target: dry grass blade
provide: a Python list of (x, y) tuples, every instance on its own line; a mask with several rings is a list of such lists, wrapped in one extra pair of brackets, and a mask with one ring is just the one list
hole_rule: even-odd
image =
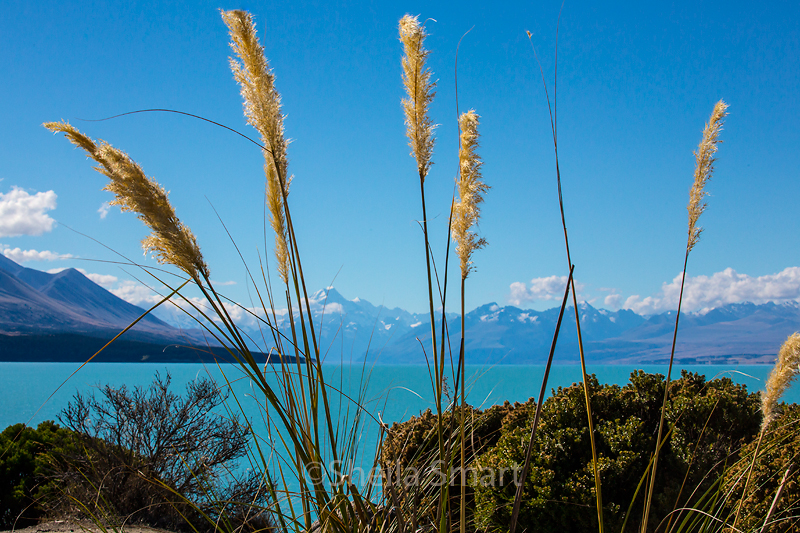
[(95, 169), (109, 178), (110, 183), (103, 188), (115, 194), (116, 198), (111, 204), (119, 205), (122, 211), (133, 211), (153, 232), (141, 242), (145, 251), (153, 253), (161, 264), (173, 264), (195, 279), (208, 278), (209, 272), (195, 237), (189, 228), (181, 223), (168, 199), (168, 193), (156, 182), (146, 176), (140, 166), (133, 161), (127, 154), (102, 141), (95, 142), (66, 122), (50, 122), (43, 125), (51, 131), (64, 133), (71, 142), (86, 151), (89, 156), (99, 164)]
[(790, 464), (786, 470), (783, 476), (779, 486), (776, 492), (767, 515), (761, 528), (760, 533), (765, 532), (775, 511), (788, 478), (792, 470), (794, 465)]

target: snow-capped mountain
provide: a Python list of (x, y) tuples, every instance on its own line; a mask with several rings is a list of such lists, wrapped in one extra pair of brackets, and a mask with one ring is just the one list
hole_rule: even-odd
[[(389, 309), (358, 298), (349, 300), (331, 287), (309, 296), (322, 357), (327, 362), (377, 361), (388, 363), (422, 364), (431, 357), (430, 322), (428, 314), (412, 314), (398, 308)], [(800, 328), (800, 305), (794, 302), (781, 304), (732, 304), (698, 313), (682, 313), (675, 358), (686, 363), (749, 362), (773, 362), (778, 349), (787, 336)], [(466, 314), (466, 354), (471, 363), (544, 363), (548, 356), (559, 313), (559, 308), (537, 311), (491, 303), (479, 307)], [(628, 310), (612, 311), (594, 308), (586, 302), (578, 304), (586, 359), (595, 363), (662, 363), (668, 361), (675, 322), (674, 311), (645, 317)], [(579, 361), (574, 309), (570, 305), (565, 312), (555, 354), (556, 362), (573, 363)], [(448, 311), (446, 350), (457, 358), (460, 339), (460, 316)], [(278, 325), (285, 332), (289, 330), (289, 313), (284, 310), (278, 313)], [(441, 314), (437, 315), (437, 336), (441, 336)]]
[[(0, 255), (0, 360), (8, 360), (10, 351), (27, 351), (35, 338), (47, 337), (47, 350), (54, 350), (56, 358), (71, 345), (89, 338), (109, 338), (141, 315), (145, 310), (119, 299), (72, 268), (53, 275), (23, 267)], [(423, 363), (431, 354), (429, 315), (375, 305), (359, 298), (347, 299), (331, 286), (308, 296), (322, 359), (329, 362), (379, 361), (385, 363)], [(685, 363), (772, 363), (783, 340), (800, 328), (800, 303), (763, 304), (739, 303), (694, 313), (681, 314), (676, 359)], [(543, 363), (547, 360), (560, 309), (537, 311), (491, 303), (479, 307), (465, 315), (466, 335), (465, 349), (469, 363)], [(644, 317), (629, 310), (611, 311), (595, 308), (585, 302), (578, 305), (586, 358), (592, 363), (662, 363), (668, 360), (675, 323), (675, 311)], [(198, 326), (182, 313), (173, 314), (161, 312), (161, 319), (148, 315), (124, 336), (126, 340), (148, 343), (186, 342), (193, 339), (202, 345), (200, 333), (185, 328)], [(556, 363), (576, 363), (579, 359), (574, 308), (570, 306), (565, 311), (555, 354)], [(265, 322), (265, 312), (252, 311), (263, 320), (234, 308), (237, 323), (259, 351), (269, 352), (273, 338)], [(300, 327), (297, 308), (291, 313), (286, 309), (269, 310), (269, 321), (285, 334), (290, 333), (292, 316)], [(460, 316), (447, 312), (448, 351), (457, 358), (461, 331)], [(437, 315), (437, 336), (441, 334), (441, 311)], [(135, 354), (143, 348), (133, 345), (126, 353)]]
[[(313, 320), (322, 359), (329, 362), (351, 362), (378, 355), (398, 338), (417, 331), (424, 326), (430, 330), (429, 314), (410, 313), (402, 309), (374, 305), (368, 301), (357, 298), (350, 300), (341, 295), (335, 288), (329, 287), (309, 295), (309, 307), (312, 312)], [(300, 322), (298, 309), (296, 305), (291, 316), (286, 308), (276, 308), (273, 316), (272, 310), (250, 310), (262, 320), (257, 319), (251, 314), (241, 314), (237, 324), (250, 338), (259, 350), (268, 351), (272, 337), (266, 322), (277, 323), (277, 327), (284, 335), (291, 336), (291, 318), (295, 319), (295, 328), (299, 327)], [(448, 320), (457, 316), (448, 312)], [(162, 315), (167, 321), (171, 318)], [(441, 319), (441, 312), (436, 315)]]
[[(756, 305), (751, 303), (731, 304), (707, 312), (683, 313), (680, 320), (676, 359), (685, 363), (772, 363), (787, 336), (800, 329), (800, 304), (792, 302), (780, 304), (770, 303)], [(465, 352), (472, 363), (544, 363), (548, 356), (559, 312), (558, 307), (541, 312), (488, 304), (476, 309), (465, 316), (466, 333)], [(579, 304), (582, 335), (587, 360), (596, 363), (614, 363), (659, 364), (668, 362), (675, 323), (675, 311), (647, 317), (640, 316), (629, 310), (611, 311), (594, 308), (586, 302)], [(555, 353), (555, 362), (574, 363), (579, 361), (574, 309), (571, 305), (565, 311)], [(383, 354), (392, 361), (409, 359), (414, 345), (430, 345), (430, 334), (420, 336), (409, 333), (392, 344)], [(457, 354), (460, 337), (460, 319), (448, 323), (453, 353)]]

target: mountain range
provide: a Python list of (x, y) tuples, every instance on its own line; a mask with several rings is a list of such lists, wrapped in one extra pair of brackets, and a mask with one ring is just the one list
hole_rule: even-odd
[[(53, 274), (23, 267), (0, 254), (0, 361), (85, 361), (125, 328), (144, 314), (145, 310), (121, 299), (95, 283), (75, 269), (67, 269)], [(116, 341), (102, 351), (96, 360), (103, 361), (197, 362), (227, 357), (227, 353), (219, 347), (208, 346), (200, 329), (183, 330), (166, 323), (149, 313)]]
[[(84, 361), (145, 311), (115, 296), (73, 268), (52, 274), (23, 267), (0, 254), (0, 361), (67, 360)], [(309, 299), (323, 360), (331, 362), (379, 361), (383, 363), (423, 364), (430, 355), (430, 315), (410, 313), (402, 309), (377, 306), (358, 298), (349, 300), (331, 287), (312, 294)], [(772, 363), (784, 339), (800, 328), (800, 303), (746, 303), (730, 304), (707, 311), (681, 314), (675, 360), (685, 364)], [(490, 303), (465, 314), (466, 338), (465, 346), (468, 362), (479, 364), (537, 364), (546, 362), (560, 309), (536, 311)], [(628, 310), (611, 311), (595, 308), (585, 302), (578, 305), (586, 360), (595, 364), (661, 364), (668, 361), (675, 322), (675, 311), (645, 317)], [(220, 347), (209, 347), (196, 322), (182, 314), (174, 314), (160, 308), (146, 316), (101, 354), (100, 360), (133, 361), (189, 361), (208, 360), (226, 355)], [(560, 363), (577, 363), (579, 355), (573, 306), (565, 311), (554, 360)], [(448, 312), (446, 318), (449, 337), (448, 349), (457, 357), (462, 323), (458, 315)], [(270, 339), (254, 317), (245, 315), (237, 324), (253, 339)], [(290, 313), (276, 310), (278, 327), (288, 332)], [(253, 347), (267, 354), (270, 346), (253, 340)], [(437, 312), (437, 336), (441, 334), (441, 310)]]
[[(781, 345), (789, 335), (800, 329), (800, 303), (788, 302), (759, 304), (745, 303), (730, 304), (710, 310), (681, 314), (675, 359), (685, 364), (772, 364)], [(327, 309), (322, 329), (323, 346), (329, 345), (328, 357), (347, 361), (377, 358), (384, 363), (424, 363), (431, 350), (429, 315), (410, 314), (400, 309), (378, 308), (363, 300), (346, 300), (332, 287), (314, 294), (310, 308)], [(465, 350), (469, 362), (477, 364), (543, 364), (547, 360), (560, 308), (536, 311), (491, 303), (479, 307), (465, 315)], [(585, 302), (578, 304), (586, 360), (596, 364), (663, 364), (669, 361), (675, 318), (675, 311), (648, 316), (639, 315), (630, 310), (611, 311), (596, 308)], [(554, 361), (568, 364), (580, 362), (574, 308), (570, 306), (565, 310)], [(461, 324), (460, 316), (447, 312), (447, 327), (450, 339), (447, 349), (457, 357), (460, 342)], [(441, 311), (437, 319), (437, 336), (441, 335)]]

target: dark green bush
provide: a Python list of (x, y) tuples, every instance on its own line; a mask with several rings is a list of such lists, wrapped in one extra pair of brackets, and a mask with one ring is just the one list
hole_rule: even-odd
[[(723, 473), (725, 459), (735, 458), (739, 448), (757, 433), (760, 421), (759, 394), (747, 394), (745, 388), (726, 378), (707, 381), (702, 375), (685, 373), (672, 383), (666, 418), (672, 430), (661, 452), (652, 509), (652, 530), (670, 511), (691, 501)], [(581, 384), (559, 389), (545, 403), (534, 445), (531, 469), (525, 483), (519, 530), (543, 532), (587, 531), (597, 529), (593, 478), (584, 392)], [(598, 459), (602, 482), (605, 526), (620, 531), (632, 500), (631, 514), (627, 527), (632, 532), (641, 518), (645, 483), (633, 501), (637, 486), (646, 470), (654, 448), (664, 390), (664, 376), (633, 372), (627, 386), (600, 385), (592, 375), (591, 382)], [(502, 435), (496, 446), (476, 459), (476, 467), (486, 472), (472, 479), (476, 497), (476, 524), (488, 531), (502, 531), (508, 528), (516, 487), (511, 476), (488, 478), (487, 473), (523, 465), (532, 419), (525, 425)]]
[[(455, 516), (450, 517), (451, 531), (457, 530), (461, 485), (460, 435), (458, 410), (445, 412), (442, 418), (445, 437), (445, 445), (450, 452), (450, 457), (446, 462), (440, 463), (437, 418), (429, 409), (405, 422), (393, 424), (383, 444), (380, 464), (385, 476), (389, 475), (396, 492), (394, 496), (389, 492), (389, 483), (384, 483), (385, 498), (392, 503), (397, 497), (402, 515), (416, 515), (418, 521), (433, 520), (433, 515), (426, 516), (425, 509), (433, 510), (441, 489), (446, 471), (451, 471), (449, 491)], [(506, 402), (483, 411), (465, 406), (465, 455), (467, 468), (472, 464), (475, 457), (493, 447), (503, 433), (526, 422), (530, 402), (523, 404)], [(472, 487), (467, 486), (466, 495), (468, 507), (473, 507), (474, 497)]]
[[(661, 452), (652, 509), (651, 530), (674, 509), (697, 500), (737, 457), (739, 449), (756, 435), (760, 424), (759, 393), (750, 394), (727, 378), (706, 381), (703, 375), (685, 373), (671, 383), (666, 419), (671, 430)], [(597, 530), (591, 453), (584, 396), (581, 384), (559, 389), (545, 401), (533, 452), (533, 460), (523, 494), (519, 531), (554, 532)], [(591, 376), (592, 399), (606, 526), (619, 532), (633, 500), (627, 529), (633, 531), (641, 519), (645, 486), (635, 493), (654, 451), (665, 382), (663, 376), (636, 371), (626, 386), (601, 385)], [(523, 464), (536, 403), (531, 400), (523, 404), (507, 403), (482, 411), (469, 408), (467, 414), (466, 457), (467, 469), (471, 472), (468, 490), (469, 523), (477, 530), (504, 531), (508, 528), (516, 488), (514, 470)], [(439, 450), (436, 415), (428, 411), (406, 422), (393, 425), (382, 448), (381, 467), (390, 473), (401, 497), (414, 489), (397, 485), (407, 471), (437, 463)], [(443, 427), (448, 428), (453, 467), (460, 467), (457, 426), (450, 411), (443, 415)], [(435, 488), (427, 488), (416, 507), (439, 496)], [(456, 478), (450, 488), (451, 498), (460, 495), (460, 481)], [(401, 501), (401, 508), (410, 510), (408, 501)]]
[(0, 435), (0, 529), (22, 528), (36, 523), (43, 515), (47, 506), (47, 497), (56, 488), (48, 484), (48, 476), (53, 473), (51, 468), (53, 455), (61, 452), (71, 441), (70, 431), (60, 427), (52, 421), (44, 421), (35, 429), (20, 423), (7, 427)]

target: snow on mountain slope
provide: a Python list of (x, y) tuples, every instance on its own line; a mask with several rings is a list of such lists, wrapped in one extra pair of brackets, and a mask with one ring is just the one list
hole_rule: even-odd
[[(48, 332), (88, 333), (119, 331), (141, 315), (145, 311), (110, 293), (72, 268), (53, 275), (23, 267), (0, 255), (0, 334), (40, 334)], [(402, 309), (378, 306), (359, 298), (347, 299), (331, 286), (308, 296), (322, 358), (329, 362), (346, 362), (376, 359), (385, 363), (424, 363), (431, 355), (429, 314), (412, 314)], [(787, 336), (800, 328), (800, 306), (797, 302), (758, 305), (744, 302), (681, 316), (675, 357), (686, 362), (772, 362), (778, 349)], [(477, 308), (465, 315), (467, 359), (471, 363), (543, 363), (548, 356), (559, 312), (559, 308), (537, 311), (490, 303)], [(660, 363), (668, 360), (675, 323), (675, 311), (647, 317), (641, 316), (629, 310), (612, 311), (595, 308), (583, 301), (578, 307), (586, 356), (589, 361), (604, 364), (618, 362)], [(132, 339), (184, 339), (185, 329), (198, 326), (186, 315), (163, 313), (169, 323), (152, 316), (145, 317), (129, 334)], [(557, 363), (575, 363), (579, 360), (574, 310), (570, 305), (565, 312), (555, 354)], [(264, 325), (246, 313), (239, 312), (238, 324), (260, 351), (268, 352), (273, 337)], [(457, 359), (461, 325), (460, 316), (447, 312), (449, 341), (444, 348)], [(276, 309), (277, 326), (285, 335), (290, 333), (292, 315), (299, 325), (297, 308), (291, 315), (286, 309)], [(437, 314), (437, 336), (441, 335), (441, 315)], [(191, 337), (199, 341), (202, 336), (190, 332)]]

